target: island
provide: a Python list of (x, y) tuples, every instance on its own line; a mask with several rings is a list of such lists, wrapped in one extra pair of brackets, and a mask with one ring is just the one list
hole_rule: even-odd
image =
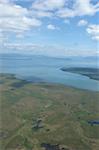
[(80, 67), (72, 67), (68, 68), (64, 67), (60, 69), (63, 71), (74, 73), (83, 75), (89, 77), (90, 79), (99, 80), (99, 68), (94, 68)]

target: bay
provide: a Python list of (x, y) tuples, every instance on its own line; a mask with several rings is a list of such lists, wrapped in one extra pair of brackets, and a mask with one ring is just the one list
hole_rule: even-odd
[(97, 68), (98, 66), (98, 61), (97, 57), (72, 57), (58, 58), (42, 56), (32, 55), (13, 54), (1, 54), (0, 57), (0, 73), (8, 73), (15, 74), (16, 77), (22, 79), (35, 82), (34, 81), (35, 78), (36, 82), (43, 82), (56, 83), (63, 84), (67, 86), (70, 86), (82, 89), (85, 89), (95, 91), (99, 91), (99, 81), (91, 79), (88, 77), (81, 75), (73, 73), (68, 72), (64, 72), (60, 70), (63, 67), (88, 67)]

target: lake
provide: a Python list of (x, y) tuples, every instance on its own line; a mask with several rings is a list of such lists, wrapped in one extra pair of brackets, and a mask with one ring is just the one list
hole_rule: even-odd
[(43, 56), (24, 55), (14, 54), (1, 54), (0, 59), (0, 73), (8, 73), (15, 74), (17, 78), (24, 79), (30, 81), (43, 82), (58, 83), (63, 84), (67, 86), (70, 86), (82, 89), (85, 89), (95, 91), (99, 91), (99, 81), (94, 80), (82, 75), (77, 74), (68, 72), (64, 72), (60, 70), (63, 67), (91, 67), (95, 68), (98, 67), (98, 61), (96, 57), (73, 57), (59, 58), (55, 58)]

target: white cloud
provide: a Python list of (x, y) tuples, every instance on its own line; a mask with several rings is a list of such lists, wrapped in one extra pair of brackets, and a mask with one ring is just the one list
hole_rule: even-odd
[(0, 0), (0, 3), (8, 3), (10, 1), (8, 0)]
[(46, 26), (48, 27), (47, 28), (51, 30), (54, 30), (59, 28), (55, 26), (56, 25), (50, 24)]
[(91, 0), (75, 0), (73, 5), (72, 8), (69, 8), (64, 6), (64, 8), (60, 9), (59, 11), (58, 9), (57, 15), (62, 18), (68, 18), (78, 16), (90, 15), (88, 16), (92, 15), (96, 14), (95, 13), (99, 11), (99, 3), (98, 3), (94, 5), (91, 3)]
[(44, 18), (48, 17), (49, 18), (53, 17), (53, 13), (48, 11), (36, 10), (32, 10), (31, 12), (31, 16), (32, 15), (38, 18)]
[[(22, 6), (18, 5), (16, 5), (13, 1), (15, 0), (0, 0), (0, 28), (2, 31), (9, 32), (23, 32), (31, 29), (34, 27), (42, 26), (41, 25), (41, 18), (44, 17), (58, 17), (65, 18), (65, 23), (69, 23), (68, 17), (69, 18), (77, 16), (90, 15), (94, 15), (98, 10), (99, 12), (99, 3), (93, 5), (91, 2), (91, 0), (71, 0), (71, 2), (74, 2), (71, 7), (70, 9), (69, 5), (70, 1), (68, 0), (34, 0), (32, 4), (32, 8), (31, 9), (23, 8)], [(86, 23), (83, 21), (79, 23), (79, 25), (83, 25)], [(54, 29), (57, 27), (53, 26), (55, 27), (50, 27)], [(49, 26), (48, 28), (50, 28)]]
[(92, 24), (88, 26), (86, 30), (88, 34), (92, 37), (92, 39), (99, 41), (99, 25), (93, 24)]
[(99, 7), (96, 6), (98, 5), (94, 5), (90, 2), (92, 2), (92, 0), (76, 0), (75, 6), (76, 10), (76, 14), (78, 11), (79, 14), (77, 15), (94, 15), (98, 10), (99, 12)]
[[(33, 10), (31, 11), (35, 11), (34, 10), (38, 13), (39, 12), (41, 12), (45, 14), (46, 13), (52, 13), (49, 15), (46, 16), (48, 17), (52, 17), (50, 16), (65, 18), (69, 18), (77, 16), (92, 15), (93, 15), (97, 12), (99, 11), (99, 4), (98, 2), (95, 4), (92, 3), (92, 0), (35, 0), (32, 5)], [(46, 15), (41, 15), (41, 17), (44, 16)], [(72, 5), (70, 4), (71, 2), (72, 4)], [(53, 12), (53, 16), (52, 14)]]
[(26, 8), (24, 8), (20, 6), (13, 3), (11, 3), (8, 1), (7, 0), (3, 1), (0, 0), (0, 28), (2, 31), (3, 32), (23, 32), (28, 30), (34, 27), (37, 27), (41, 25), (41, 21), (37, 19), (34, 17), (30, 17), (30, 13), (28, 9)]
[(41, 22), (38, 20), (34, 18), (22, 17), (17, 17), (19, 18), (15, 17), (13, 19), (9, 17), (6, 18), (1, 18), (0, 21), (0, 29), (1, 27), (2, 31), (7, 32), (16, 32), (14, 33), (19, 32), (23, 32), (28, 30), (32, 27), (36, 27), (41, 25)]
[(49, 11), (53, 10), (58, 9), (64, 6), (66, 0), (38, 0), (34, 1), (34, 2), (32, 6), (34, 9), (41, 10), (45, 10), (43, 11), (48, 10), (46, 11), (51, 10)]
[(21, 17), (25, 15), (28, 15), (28, 10), (25, 8), (20, 7), (22, 6), (12, 4), (10, 3), (0, 3), (0, 17), (20, 17), (21, 15)]
[(85, 26), (89, 23), (85, 20), (83, 19), (78, 22), (78, 26)]
[(60, 8), (64, 7), (66, 0), (35, 0), (32, 5), (32, 10), (31, 11), (35, 16), (43, 18), (41, 17), (48, 17), (48, 18), (52, 17), (56, 17), (56, 16), (55, 12), (59, 10)]
[[(25, 31), (28, 31), (34, 28), (34, 27), (38, 27), (41, 26), (43, 19), (41, 19), (46, 17), (50, 18), (52, 17), (55, 18), (59, 18), (63, 19), (64, 22), (68, 24), (69, 23), (69, 19), (78, 16), (82, 16), (89, 15), (87, 16), (93, 15), (97, 12), (99, 11), (99, 4), (98, 2), (93, 4), (92, 2), (93, 0), (28, 0), (31, 1), (32, 3), (32, 7), (30, 8), (20, 6), (22, 5), (15, 4), (15, 1), (17, 0), (0, 0), (0, 32), (2, 33), (0, 36), (0, 42), (4, 43), (4, 40), (6, 40), (7, 35), (10, 35), (9, 32), (13, 32), (14, 33), (20, 37), (23, 35)], [(86, 31), (91, 37), (92, 35), (92, 39), (99, 40), (99, 29), (98, 25), (89, 25), (87, 23), (87, 21), (85, 20), (80, 20), (78, 24), (79, 26), (86, 25), (88, 25)], [(47, 27), (48, 29), (52, 30), (59, 29), (58, 27), (52, 24), (48, 24)], [(69, 4), (72, 3), (72, 5)], [(23, 46), (22, 49), (24, 49)]]
[[(58, 45), (45, 45), (29, 43), (28, 44), (24, 43), (5, 43), (3, 46), (3, 48), (0, 48), (0, 53), (10, 53), (8, 52), (18, 53), (31, 54), (38, 55), (42, 55), (54, 57), (59, 57), (74, 56), (96, 56), (98, 52), (96, 51), (98, 50), (93, 51), (89, 50), (81, 50), (75, 49), (69, 50), (64, 47), (61, 46), (57, 44)], [(5, 52), (4, 50), (5, 48)]]
[(62, 8), (64, 9), (59, 9), (61, 10), (57, 11), (57, 16), (62, 18), (66, 18), (75, 17), (76, 15), (74, 10), (67, 8)]

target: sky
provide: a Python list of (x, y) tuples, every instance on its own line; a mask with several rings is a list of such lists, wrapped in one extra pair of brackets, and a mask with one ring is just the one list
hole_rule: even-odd
[(43, 55), (60, 57), (71, 56), (91, 56), (99, 54), (99, 18), (99, 0), (0, 0), (0, 53), (15, 53), (30, 54)]

